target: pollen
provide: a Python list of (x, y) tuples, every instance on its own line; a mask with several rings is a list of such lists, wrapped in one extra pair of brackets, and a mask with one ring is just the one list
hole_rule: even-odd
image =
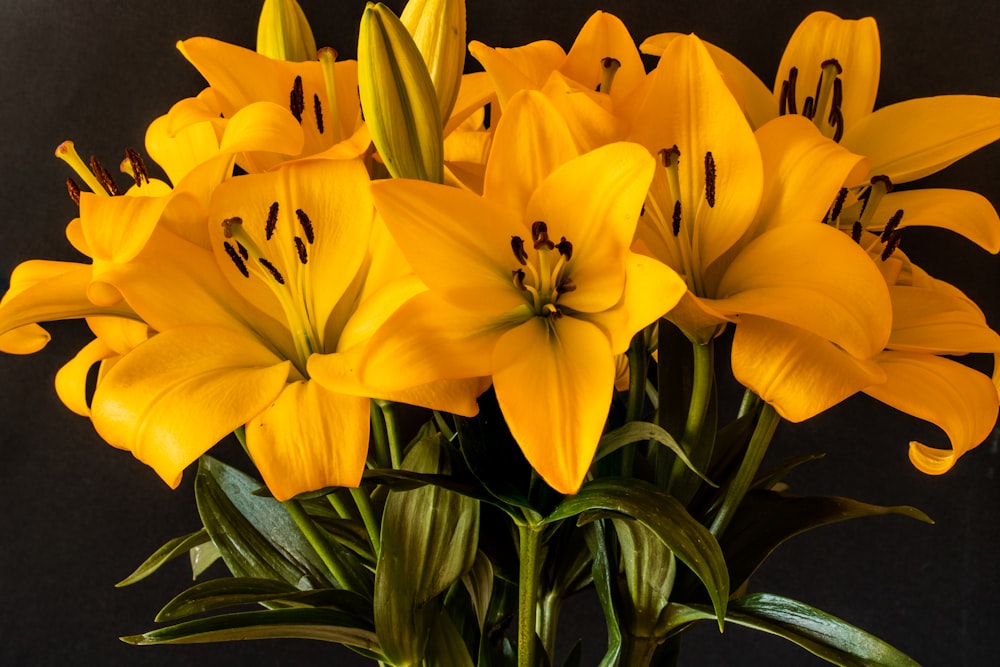
[(319, 95), (314, 93), (313, 98), (313, 108), (316, 121), (316, 125), (319, 133), (324, 134), (324, 125), (322, 105)]
[(67, 177), (66, 184), (68, 193), (72, 201), (79, 207), (80, 201), (81, 191), (80, 187), (71, 177)]
[(227, 254), (240, 272), (245, 278), (249, 278), (249, 272), (243, 258), (241, 256), (229, 241), (225, 241), (224, 244), (224, 248)]
[(519, 236), (511, 236), (511, 246), (514, 256), (521, 265), (526, 265), (528, 257), (525, 249), (524, 240)]
[(275, 200), (269, 208), (268, 215), (265, 225), (265, 236), (266, 240), (270, 240), (274, 233), (276, 226), (279, 209), (279, 204)]
[(91, 156), (90, 161), (90, 167), (96, 178), (108, 195), (116, 196), (120, 195), (121, 191), (115, 182), (112, 175), (101, 163), (95, 156)]
[(705, 156), (705, 197), (706, 201), (710, 207), (714, 207), (716, 199), (716, 166), (712, 152), (707, 152)]
[(301, 125), (302, 119), (302, 115), (305, 109), (305, 103), (304, 98), (303, 85), (301, 76), (296, 76), (291, 90), (289, 96), (289, 110)]
[(309, 244), (313, 243), (315, 239), (315, 234), (313, 225), (307, 214), (300, 208), (295, 211), (296, 216), (306, 238)]
[(899, 208), (891, 217), (887, 222), (880, 238), (880, 241), (884, 243), (888, 243), (892, 236), (894, 234), (903, 217), (904, 211)]
[(294, 237), (294, 242), (299, 260), (301, 264), (308, 264), (308, 256), (307, 249), (305, 244), (299, 236)]
[(144, 182), (148, 184), (150, 179), (144, 162), (140, 154), (131, 148), (126, 148), (126, 160), (129, 166), (129, 170), (136, 186), (141, 186)]
[(277, 283), (281, 285), (285, 285), (285, 279), (278, 269), (274, 265), (274, 264), (264, 257), (258, 257), (258, 262), (267, 270)]

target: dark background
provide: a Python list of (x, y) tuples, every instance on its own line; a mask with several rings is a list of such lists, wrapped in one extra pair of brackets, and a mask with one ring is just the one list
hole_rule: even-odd
[[(79, 322), (51, 325), (54, 340), (44, 352), (26, 357), (0, 356), (0, 663), (32, 665), (367, 665), (343, 647), (312, 642), (272, 641), (177, 647), (129, 647), (115, 637), (148, 630), (158, 607), (189, 584), (187, 565), (178, 561), (135, 587), (112, 587), (165, 540), (198, 528), (189, 473), (177, 491), (171, 491), (145, 466), (100, 441), (87, 421), (61, 407), (52, 388), (53, 373), (89, 338)], [(804, 493), (844, 495), (875, 503), (916, 505), (938, 521), (934, 527), (896, 517), (850, 522), (815, 532), (784, 546), (754, 580), (751, 588), (783, 594), (827, 610), (888, 640), (926, 665), (993, 665), (999, 620), (996, 553), (1000, 543), (1000, 487), (996, 478), (998, 434), (939, 479), (920, 474), (907, 462), (906, 444), (911, 437), (942, 445), (941, 432), (863, 397), (852, 399), (805, 425), (781, 425), (772, 457), (825, 450), (827, 458), (794, 474), (792, 485)], [(0, 0), (0, 276), (26, 258), (77, 259), (63, 237), (64, 225), (75, 213), (62, 185), (69, 170), (51, 155), (57, 144), (71, 137), (84, 155), (94, 153), (112, 165), (129, 145), (141, 149), (145, 126), (178, 99), (199, 92), (203, 81), (173, 48), (177, 39), (203, 34), (253, 47), (259, 3), (242, 0), (190, 0), (123, 2), (101, 0)], [(590, 13), (601, 8), (622, 17), (638, 41), (658, 31), (693, 31), (737, 54), (770, 85), (786, 39), (809, 10), (831, 9), (846, 17), (876, 16), (882, 34), (883, 62), (878, 106), (913, 97), (951, 93), (1000, 94), (1000, 74), (995, 38), (997, 11), (993, 2), (798, 2), (517, 1), (489, 2), (470, 1), (468, 37), (493, 45), (514, 46), (539, 38), (552, 38), (567, 48)], [(999, 261), (965, 240), (939, 231), (906, 230), (902, 247), (932, 274), (954, 282), (981, 304), (994, 327), (1000, 324)], [(682, 665), (814, 665), (821, 661), (782, 640), (730, 626), (722, 636), (707, 624), (695, 630), (685, 647)], [(320, 45), (335, 46), (346, 58), (355, 55), (357, 23), (365, 3), (354, 0), (302, 0)], [(1000, 203), (1000, 149), (992, 145), (930, 179), (934, 185), (973, 189)], [(591, 600), (571, 599), (564, 613), (563, 635), (585, 635), (585, 664), (596, 664), (603, 648), (604, 627)], [(988, 371), (991, 359), (974, 360)]]

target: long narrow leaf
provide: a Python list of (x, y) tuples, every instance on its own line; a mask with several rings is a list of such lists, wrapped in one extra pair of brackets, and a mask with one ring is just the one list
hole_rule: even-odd
[(210, 542), (210, 538), (206, 530), (203, 528), (190, 534), (172, 539), (158, 549), (152, 554), (126, 578), (116, 584), (116, 587), (128, 586), (144, 579), (159, 569), (162, 565), (200, 545)]

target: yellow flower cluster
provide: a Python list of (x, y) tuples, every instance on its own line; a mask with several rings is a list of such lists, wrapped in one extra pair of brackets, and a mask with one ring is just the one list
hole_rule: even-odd
[[(66, 406), (91, 418), (100, 436), (152, 466), (169, 485), (177, 486), (183, 470), (228, 433), (244, 428), (248, 450), (276, 499), (331, 486), (357, 486), (367, 461), (371, 399), (398, 401), (465, 416), (477, 414), (477, 397), (492, 385), (511, 433), (536, 471), (558, 492), (575, 493), (588, 473), (613, 399), (620, 360), (635, 336), (664, 318), (702, 347), (733, 324), (732, 371), (736, 379), (789, 421), (807, 420), (858, 391), (942, 427), (952, 442), (949, 450), (912, 443), (910, 459), (922, 471), (941, 474), (990, 433), (998, 414), (998, 390), (991, 378), (945, 356), (1000, 351), (1000, 340), (975, 304), (954, 287), (923, 272), (898, 246), (905, 227), (931, 224), (963, 234), (990, 252), (1000, 251), (1000, 221), (992, 205), (976, 193), (948, 190), (893, 190), (1000, 138), (1000, 99), (965, 95), (919, 99), (873, 110), (879, 71), (879, 37), (873, 20), (847, 21), (825, 12), (809, 15), (790, 40), (771, 91), (735, 57), (693, 35), (656, 34), (641, 45), (659, 64), (646, 73), (635, 41), (619, 19), (599, 11), (585, 24), (568, 52), (546, 40), (511, 49), (467, 45), (486, 72), (461, 75), (465, 3), (423, 2), (398, 19), (382, 6), (366, 10), (359, 65), (327, 49), (300, 63), (313, 38), (297, 6), (266, 11), (257, 52), (198, 36), (177, 45), (209, 85), (150, 124), (145, 149), (169, 180), (151, 179), (141, 156), (131, 152), (123, 165), (134, 184), (122, 193), (104, 166), (84, 163), (67, 141), (57, 151), (84, 184), (69, 187), (81, 210), (66, 231), (83, 262), (26, 261), (15, 269), (0, 308), (0, 351), (30, 354), (49, 340), (38, 322), (85, 317), (96, 338), (60, 371), (55, 386)], [(86, 397), (86, 373), (100, 364), (96, 392)]]

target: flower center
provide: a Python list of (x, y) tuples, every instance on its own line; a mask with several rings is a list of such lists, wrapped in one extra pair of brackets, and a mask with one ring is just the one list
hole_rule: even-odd
[[(841, 79), (842, 67), (836, 59), (828, 59), (821, 64), (821, 72), (814, 95), (806, 97), (801, 111), (802, 115), (812, 120), (817, 127), (826, 136), (831, 137), (838, 143), (844, 134), (844, 120), (842, 112), (843, 92)], [(797, 104), (796, 85), (798, 74), (797, 66), (789, 69), (789, 76), (782, 84), (779, 96), (779, 115), (799, 113)]]
[(892, 191), (893, 185), (888, 176), (880, 175), (871, 178), (870, 185), (864, 188), (857, 197), (858, 202), (845, 211), (844, 206), (849, 193), (847, 188), (841, 189), (823, 220), (824, 224), (829, 224), (839, 229), (846, 228), (849, 220), (854, 219), (850, 224), (852, 240), (861, 243), (865, 229), (880, 230), (879, 241), (883, 246), (881, 257), (883, 261), (887, 260), (900, 245), (901, 233), (898, 227), (904, 215), (903, 209), (898, 209), (882, 224), (875, 220), (875, 213), (882, 197)]
[(562, 317), (563, 313), (557, 305), (559, 295), (576, 290), (576, 286), (566, 274), (567, 264), (572, 257), (573, 245), (563, 236), (557, 245), (550, 240), (546, 222), (537, 221), (532, 224), (531, 231), (533, 247), (536, 252), (536, 262), (531, 262), (522, 236), (511, 236), (511, 246), (514, 256), (522, 267), (512, 270), (512, 278), (516, 287), (530, 296), (530, 303), (536, 315), (554, 318)]
[(244, 227), (244, 220), (239, 217), (226, 218), (222, 222), (224, 237), (223, 248), (234, 265), (244, 278), (259, 280), (273, 293), (281, 307), (296, 347), (299, 369), (304, 375), (305, 363), (309, 356), (323, 348), (312, 306), (311, 282), (309, 278), (309, 247), (315, 242), (315, 229), (308, 215), (301, 208), (294, 211), (300, 235), (294, 232), (282, 234), (274, 240), (278, 226), (280, 205), (276, 200), (269, 208), (264, 225), (264, 243), (262, 248)]
[[(312, 111), (314, 126), (320, 135), (324, 135), (329, 128), (332, 144), (338, 143), (342, 139), (339, 119), (336, 83), (335, 63), (338, 53), (328, 46), (318, 51), (317, 56), (323, 73), (326, 108), (329, 113), (330, 119), (326, 118), (324, 114), (324, 101), (319, 92), (312, 93)], [(306, 110), (306, 93), (301, 76), (296, 76), (289, 94), (289, 110), (301, 125), (304, 121)]]
[[(91, 190), (94, 194), (117, 196), (123, 194), (111, 173), (95, 156), (91, 156), (89, 163), (85, 163), (76, 150), (72, 141), (65, 141), (56, 148), (55, 156), (66, 162)], [(137, 187), (149, 183), (149, 176), (141, 156), (131, 148), (126, 148), (126, 157), (121, 164), (121, 171), (131, 176)], [(74, 202), (79, 205), (81, 189), (79, 184), (69, 177), (66, 184), (69, 195)]]

